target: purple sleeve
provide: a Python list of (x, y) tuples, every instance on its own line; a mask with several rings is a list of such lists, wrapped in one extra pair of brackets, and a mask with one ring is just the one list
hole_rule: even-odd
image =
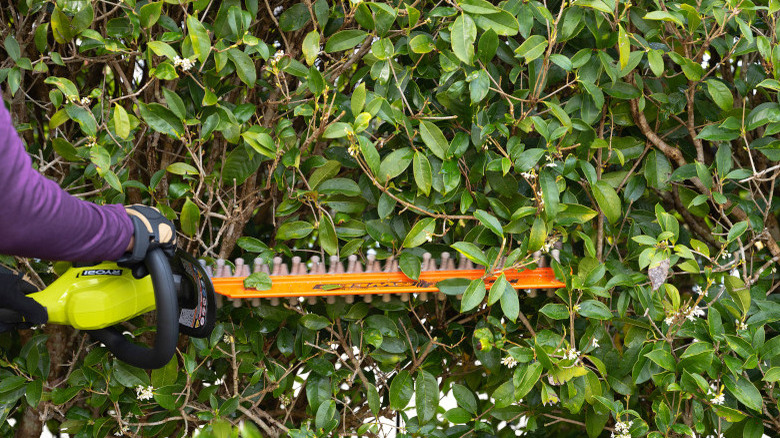
[(0, 253), (51, 260), (78, 261), (89, 261), (116, 260), (123, 254), (128, 245), (133, 232), (132, 222), (121, 205), (97, 205), (72, 196), (60, 188), (57, 183), (44, 177), (32, 167), (32, 163), (14, 127), (9, 112), (0, 101)]

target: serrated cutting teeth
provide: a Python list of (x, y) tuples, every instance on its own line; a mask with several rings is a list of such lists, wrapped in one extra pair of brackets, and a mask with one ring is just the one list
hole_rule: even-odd
[[(222, 306), (222, 296), (228, 297), (233, 306), (239, 307), (245, 302), (257, 307), (264, 302), (273, 306), (280, 306), (284, 297), (290, 306), (315, 305), (319, 301), (332, 305), (341, 299), (350, 305), (356, 301), (355, 295), (362, 295), (363, 302), (372, 303), (375, 295), (384, 305), (394, 301), (404, 303), (411, 300), (428, 301), (434, 296), (436, 301), (444, 301), (448, 297), (435, 286), (440, 281), (457, 278), (472, 280), (482, 278), (488, 287), (501, 272), (515, 289), (525, 290), (530, 297), (536, 296), (538, 289), (547, 289), (550, 296), (556, 288), (565, 287), (555, 276), (541, 252), (533, 254), (537, 269), (505, 269), (495, 272), (493, 276), (485, 276), (485, 270), (465, 257), (454, 257), (445, 251), (435, 258), (431, 253), (424, 253), (420, 261), (420, 273), (418, 279), (411, 279), (399, 270), (399, 262), (393, 255), (380, 260), (375, 251), (369, 250), (363, 262), (357, 255), (350, 255), (344, 260), (335, 255), (329, 256), (327, 266), (317, 254), (305, 261), (299, 256), (293, 256), (288, 264), (281, 256), (274, 257), (269, 265), (261, 257), (253, 260), (251, 268), (252, 273), (267, 273), (273, 282), (270, 290), (260, 290), (244, 287), (243, 280), (250, 275), (250, 266), (244, 259), (238, 258), (231, 262), (218, 258), (213, 266), (206, 266), (207, 273), (211, 275), (218, 298), (218, 305)], [(550, 255), (557, 260), (561, 249), (559, 242), (550, 251)], [(500, 267), (505, 265), (506, 259), (498, 261)]]

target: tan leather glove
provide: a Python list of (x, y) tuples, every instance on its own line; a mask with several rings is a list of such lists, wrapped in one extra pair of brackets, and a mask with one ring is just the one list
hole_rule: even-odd
[(173, 256), (176, 246), (176, 230), (174, 224), (169, 220), (156, 208), (140, 204), (124, 207), (134, 224), (134, 244), (132, 250), (124, 254), (116, 263), (125, 266), (130, 266), (142, 263), (148, 251), (157, 248), (163, 249), (169, 257)]

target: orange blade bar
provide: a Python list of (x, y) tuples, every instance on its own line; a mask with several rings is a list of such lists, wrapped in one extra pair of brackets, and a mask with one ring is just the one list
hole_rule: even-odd
[[(261, 291), (245, 288), (243, 282), (246, 277), (222, 277), (212, 278), (216, 293), (233, 298), (258, 298), (355, 295), (376, 294), (437, 292), (436, 282), (454, 278), (478, 279), (484, 275), (484, 269), (465, 270), (423, 271), (418, 280), (410, 279), (401, 272), (388, 272), (349, 274), (299, 275), (273, 276), (271, 289)], [(552, 268), (539, 268), (531, 270), (516, 270), (504, 271), (506, 278), (515, 289), (538, 289), (561, 288), (566, 286), (556, 279)], [(497, 276), (484, 279), (488, 287), (496, 280)]]

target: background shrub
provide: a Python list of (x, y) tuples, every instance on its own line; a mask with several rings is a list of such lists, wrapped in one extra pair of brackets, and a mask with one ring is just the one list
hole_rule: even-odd
[[(453, 282), (446, 300), (325, 305), (224, 307), (212, 339), (183, 341), (177, 358), (164, 369), (149, 373), (123, 365), (79, 333), (60, 327), (0, 336), (4, 352), (0, 381), (0, 420), (14, 418), (20, 436), (38, 436), (43, 425), (76, 436), (136, 435), (159, 436), (190, 435), (196, 429), (227, 437), (238, 424), (244, 436), (380, 435), (400, 424), (399, 436), (514, 436), (518, 429), (537, 436), (750, 436), (780, 433), (776, 383), (780, 378), (776, 263), (780, 258), (776, 195), (780, 123), (776, 1), (504, 1), (494, 5), (483, 0), (363, 2), (223, 0), (165, 1), (14, 0), (0, 10), (5, 57), (0, 65), (0, 84), (36, 167), (74, 194), (97, 203), (150, 203), (178, 221), (186, 249), (207, 258), (331, 255), (397, 257), (408, 276), (417, 276), (423, 253), (457, 252), (488, 268), (532, 266), (534, 252), (562, 244), (561, 259), (552, 265), (567, 288), (532, 298), (507, 287)], [(45, 263), (9, 259), (43, 284), (51, 279)], [(2, 435), (15, 433), (3, 420)]]

